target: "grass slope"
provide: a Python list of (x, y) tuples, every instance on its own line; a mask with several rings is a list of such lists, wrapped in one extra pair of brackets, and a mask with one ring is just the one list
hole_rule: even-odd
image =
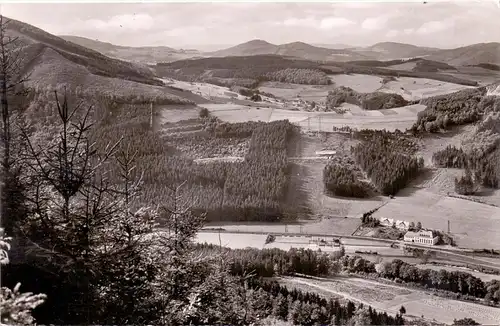
[(154, 85), (161, 85), (161, 82), (156, 79), (154, 73), (148, 68), (119, 60), (110, 58), (98, 52), (67, 41), (44, 31), (31, 25), (15, 20), (7, 18), (7, 34), (18, 38), (18, 46), (22, 48), (24, 58), (26, 62), (34, 60), (44, 49), (49, 48), (57, 52), (68, 60), (76, 64), (84, 66), (93, 74), (124, 79)]

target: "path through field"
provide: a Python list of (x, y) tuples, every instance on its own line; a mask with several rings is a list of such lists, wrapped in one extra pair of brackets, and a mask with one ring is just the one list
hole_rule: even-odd
[(385, 311), (393, 315), (397, 313), (402, 305), (406, 308), (407, 315), (419, 317), (423, 315), (425, 319), (451, 324), (454, 319), (471, 318), (482, 324), (496, 324), (500, 323), (500, 308), (490, 307), (472, 303), (438, 297), (425, 292), (421, 290), (409, 289), (401, 286), (384, 284), (379, 282), (352, 277), (339, 277), (332, 279), (308, 279), (292, 277), (279, 278), (279, 282), (289, 286), (300, 288), (304, 286), (309, 290), (316, 289), (323, 295), (329, 293), (335, 297), (342, 297), (352, 301), (369, 305), (380, 311)]

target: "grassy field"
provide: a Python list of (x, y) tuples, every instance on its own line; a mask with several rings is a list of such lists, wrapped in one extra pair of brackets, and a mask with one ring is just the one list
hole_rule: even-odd
[[(382, 77), (370, 75), (356, 74), (339, 74), (328, 76), (335, 83), (331, 85), (319, 86), (290, 84), (275, 82), (267, 82), (260, 85), (259, 89), (286, 100), (292, 100), (299, 97), (305, 100), (320, 102), (324, 102), (329, 91), (341, 86), (349, 87), (358, 92), (363, 93), (371, 93), (377, 91), (399, 94), (407, 100), (418, 100), (422, 98), (446, 94), (471, 87), (452, 83), (423, 78), (399, 77), (392, 81), (382, 84)], [(408, 65), (413, 63), (404, 63)]]
[(322, 113), (314, 112), (295, 111), (262, 107), (258, 108), (228, 103), (230, 104), (201, 104), (201, 106), (207, 108), (215, 116), (224, 121), (231, 122), (258, 121), (263, 121), (267, 122), (286, 119), (298, 125), (307, 131), (315, 131), (330, 132), (335, 127), (351, 126), (351, 128), (380, 130), (384, 129), (392, 131), (396, 129), (405, 130), (413, 125), (419, 112), (425, 109), (425, 106), (418, 104), (399, 108), (374, 111), (363, 111), (359, 107), (351, 105), (345, 105), (350, 111), (343, 114), (339, 114), (334, 112), (326, 112)]
[(466, 200), (439, 195), (427, 189), (413, 189), (409, 188), (402, 191), (397, 197), (381, 208), (373, 216), (380, 217), (398, 219), (403, 219), (409, 221), (421, 222), (424, 227), (446, 231), (448, 220), (450, 221), (451, 231), (457, 242), (458, 246), (478, 249), (485, 248), (500, 248), (500, 241), (498, 237), (500, 233), (500, 208), (487, 205)]
[(310, 291), (314, 289), (319, 294), (345, 298), (354, 301), (369, 305), (378, 310), (392, 314), (396, 314), (402, 304), (406, 309), (406, 316), (423, 317), (428, 320), (435, 320), (439, 322), (450, 324), (456, 319), (469, 317), (482, 324), (496, 324), (500, 322), (500, 309), (481, 305), (433, 296), (420, 290), (408, 289), (400, 286), (383, 284), (374, 281), (357, 278), (348, 278), (340, 277), (333, 279), (310, 279), (290, 278), (280, 278), (280, 283), (289, 286)]
[(334, 89), (337, 85), (313, 85), (293, 84), (277, 82), (265, 82), (260, 85), (258, 89), (263, 92), (270, 93), (279, 98), (290, 101), (295, 99), (299, 97), (305, 100), (309, 101), (324, 102), (329, 91)]
[(467, 86), (429, 79), (421, 78), (400, 77), (395, 81), (391, 81), (387, 83), (380, 88), (379, 91), (390, 93), (395, 93), (400, 95), (407, 100), (419, 100), (424, 98), (452, 93), (463, 89), (472, 88)]
[(364, 93), (368, 93), (373, 92), (377, 90), (382, 86), (381, 81), (382, 81), (382, 77), (370, 75), (356, 74), (339, 74), (329, 76), (335, 86), (339, 87), (340, 86), (350, 87), (351, 88), (358, 92)]

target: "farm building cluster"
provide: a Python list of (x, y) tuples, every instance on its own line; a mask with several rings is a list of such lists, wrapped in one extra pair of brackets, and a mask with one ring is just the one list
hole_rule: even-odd
[(409, 231), (410, 227), (410, 223), (406, 221), (402, 220), (396, 220), (388, 218), (383, 218), (379, 218), (380, 225), (388, 227), (394, 227), (400, 230), (408, 231), (408, 232), (404, 235), (404, 241), (407, 242), (422, 244), (433, 245), (437, 244), (440, 238), (431, 230)]
[(402, 220), (395, 220), (390, 218), (386, 218), (380, 217), (379, 220), (380, 221), (380, 225), (388, 227), (394, 227), (401, 230), (408, 230), (410, 226), (410, 223), (406, 221)]

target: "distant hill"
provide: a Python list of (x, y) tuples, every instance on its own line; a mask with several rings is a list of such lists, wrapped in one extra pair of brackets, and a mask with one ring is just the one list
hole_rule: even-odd
[(327, 45), (321, 46), (308, 44), (303, 42), (295, 42), (286, 44), (276, 45), (263, 40), (254, 40), (228, 48), (213, 52), (205, 53), (206, 56), (213, 57), (238, 56), (269, 55), (279, 55), (292, 58), (298, 58), (307, 60), (329, 62), (370, 61), (382, 61), (417, 58), (425, 58), (426, 60), (445, 63), (453, 67), (483, 64), (500, 64), (500, 43), (484, 43), (453, 49), (442, 49), (430, 47), (425, 47), (402, 43), (394, 42), (382, 42), (366, 47), (352, 47), (340, 48), (341, 45)]
[(272, 44), (266, 41), (262, 40), (251, 40), (251, 41), (240, 44), (229, 48), (207, 53), (205, 53), (209, 56), (215, 57), (236, 56), (248, 56), (259, 55), (276, 54), (278, 49), (278, 45)]
[(439, 51), (429, 56), (427, 59), (437, 61), (445, 62), (454, 66), (464, 66), (484, 64), (500, 64), (500, 43), (493, 42), (491, 43), (481, 43), (453, 49)]
[(161, 98), (163, 102), (168, 102), (170, 98), (175, 103), (181, 103), (186, 102), (183, 98), (178, 96), (161, 82), (156, 76), (153, 70), (147, 66), (110, 58), (98, 52), (65, 40), (26, 23), (4, 17), (7, 22), (6, 29), (7, 35), (17, 38), (16, 47), (22, 60), (21, 74), (29, 75), (28, 87), (59, 88), (63, 86), (72, 89), (79, 88), (85, 92), (131, 96), (154, 97)]
[(315, 43), (310, 44), (317, 47), (320, 47), (330, 49), (338, 49), (336, 50), (343, 49), (352, 49), (356, 47), (347, 44), (339, 43), (331, 44)]
[(215, 57), (238, 56), (269, 55), (278, 55), (316, 61), (345, 61), (369, 59), (364, 55), (349, 50), (341, 49), (334, 49), (315, 46), (302, 42), (296, 42), (279, 45), (272, 44), (263, 40), (253, 40), (229, 48), (205, 54), (208, 56)]
[(165, 46), (158, 46), (136, 47), (122, 46), (78, 36), (66, 35), (59, 36), (63, 39), (97, 51), (107, 56), (124, 60), (152, 64), (159, 62), (169, 62), (186, 59), (202, 55), (199, 51), (191, 49), (176, 49)]
[(393, 42), (380, 42), (368, 47), (362, 49), (363, 53), (365, 51), (374, 52), (370, 55), (377, 56), (382, 59), (388, 60), (393, 59), (407, 58), (427, 56), (443, 50), (437, 48), (421, 47), (409, 44)]

